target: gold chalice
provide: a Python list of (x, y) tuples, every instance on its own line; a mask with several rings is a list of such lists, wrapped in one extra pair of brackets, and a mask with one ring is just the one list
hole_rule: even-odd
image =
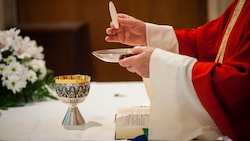
[(84, 125), (85, 121), (80, 112), (77, 106), (77, 105), (85, 100), (88, 95), (90, 87), (90, 83), (91, 77), (87, 75), (60, 75), (62, 76), (58, 76), (54, 77), (55, 81), (55, 84), (56, 92), (60, 100), (64, 103), (68, 104), (70, 106), (69, 107), (63, 120), (62, 124), (65, 128), (70, 129), (75, 129), (80, 125)]

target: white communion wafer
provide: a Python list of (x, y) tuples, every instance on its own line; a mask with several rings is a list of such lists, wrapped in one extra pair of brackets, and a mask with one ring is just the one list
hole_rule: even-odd
[(119, 28), (119, 24), (117, 18), (117, 12), (115, 7), (112, 1), (109, 2), (109, 7), (110, 15), (116, 29)]

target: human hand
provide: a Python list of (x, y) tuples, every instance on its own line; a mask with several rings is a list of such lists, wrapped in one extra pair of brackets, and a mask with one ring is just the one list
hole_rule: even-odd
[(119, 28), (117, 29), (115, 28), (113, 22), (110, 23), (110, 28), (109, 26), (106, 30), (107, 35), (104, 39), (108, 42), (116, 42), (128, 45), (135, 46), (142, 45), (146, 45), (146, 26), (144, 22), (128, 15), (119, 13), (117, 20), (118, 18)]
[(150, 77), (149, 76), (149, 63), (151, 55), (153, 52), (155, 48), (143, 46), (137, 46), (133, 48), (127, 53), (132, 54), (133, 54), (133, 56), (127, 57), (119, 61), (119, 65), (126, 68), (127, 70), (131, 72), (136, 73), (140, 76), (146, 78)]

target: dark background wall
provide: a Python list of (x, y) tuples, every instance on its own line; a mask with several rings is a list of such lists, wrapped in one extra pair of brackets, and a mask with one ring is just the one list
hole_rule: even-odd
[[(125, 47), (125, 45), (114, 43), (108, 43), (104, 41), (106, 27), (109, 27), (110, 19), (108, 8), (108, 4), (109, 0), (42, 0), (38, 1), (30, 0), (17, 0), (17, 22), (19, 26), (29, 31), (27, 34), (33, 34), (39, 30), (44, 32), (44, 36), (39, 38), (38, 43), (39, 43), (40, 38), (46, 38), (40, 40), (48, 40), (47, 34), (52, 31), (57, 35), (49, 38), (55, 39), (46, 44), (41, 44), (46, 49), (45, 54), (48, 67), (54, 70), (56, 74), (71, 73), (87, 73), (91, 75), (93, 81), (120, 81), (141, 80), (141, 78), (134, 74), (128, 72), (117, 64), (106, 63), (97, 59), (90, 54), (93, 50), (112, 48)], [(175, 29), (184, 28), (193, 28), (203, 24), (207, 21), (207, 9), (206, 0), (123, 0), (113, 0), (118, 12), (126, 13), (142, 20), (149, 22), (160, 24), (168, 24), (173, 25)], [(63, 37), (62, 34), (67, 34), (58, 31), (66, 30), (66, 28), (71, 28), (71, 37)], [(73, 34), (79, 31), (83, 34), (79, 37), (79, 34)], [(80, 26), (85, 26), (86, 29), (81, 30)], [(66, 56), (68, 52), (72, 52), (70, 56)]]

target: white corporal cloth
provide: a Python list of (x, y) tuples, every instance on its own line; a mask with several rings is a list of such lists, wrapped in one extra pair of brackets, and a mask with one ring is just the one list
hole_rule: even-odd
[(75, 140), (73, 141), (82, 140), (107, 140), (109, 141), (114, 140), (115, 132), (115, 123), (114, 118), (118, 107), (131, 106), (148, 106), (149, 103), (145, 88), (142, 82), (91, 82), (89, 95), (84, 102), (78, 105), (79, 110), (84, 118), (85, 118), (86, 124), (81, 130), (66, 130), (61, 124), (67, 110), (68, 106), (60, 101), (51, 100), (43, 102), (39, 102), (28, 104), (23, 107), (10, 108), (6, 111), (0, 110), (1, 114), (0, 119), (0, 140), (23, 141), (50, 141)]

